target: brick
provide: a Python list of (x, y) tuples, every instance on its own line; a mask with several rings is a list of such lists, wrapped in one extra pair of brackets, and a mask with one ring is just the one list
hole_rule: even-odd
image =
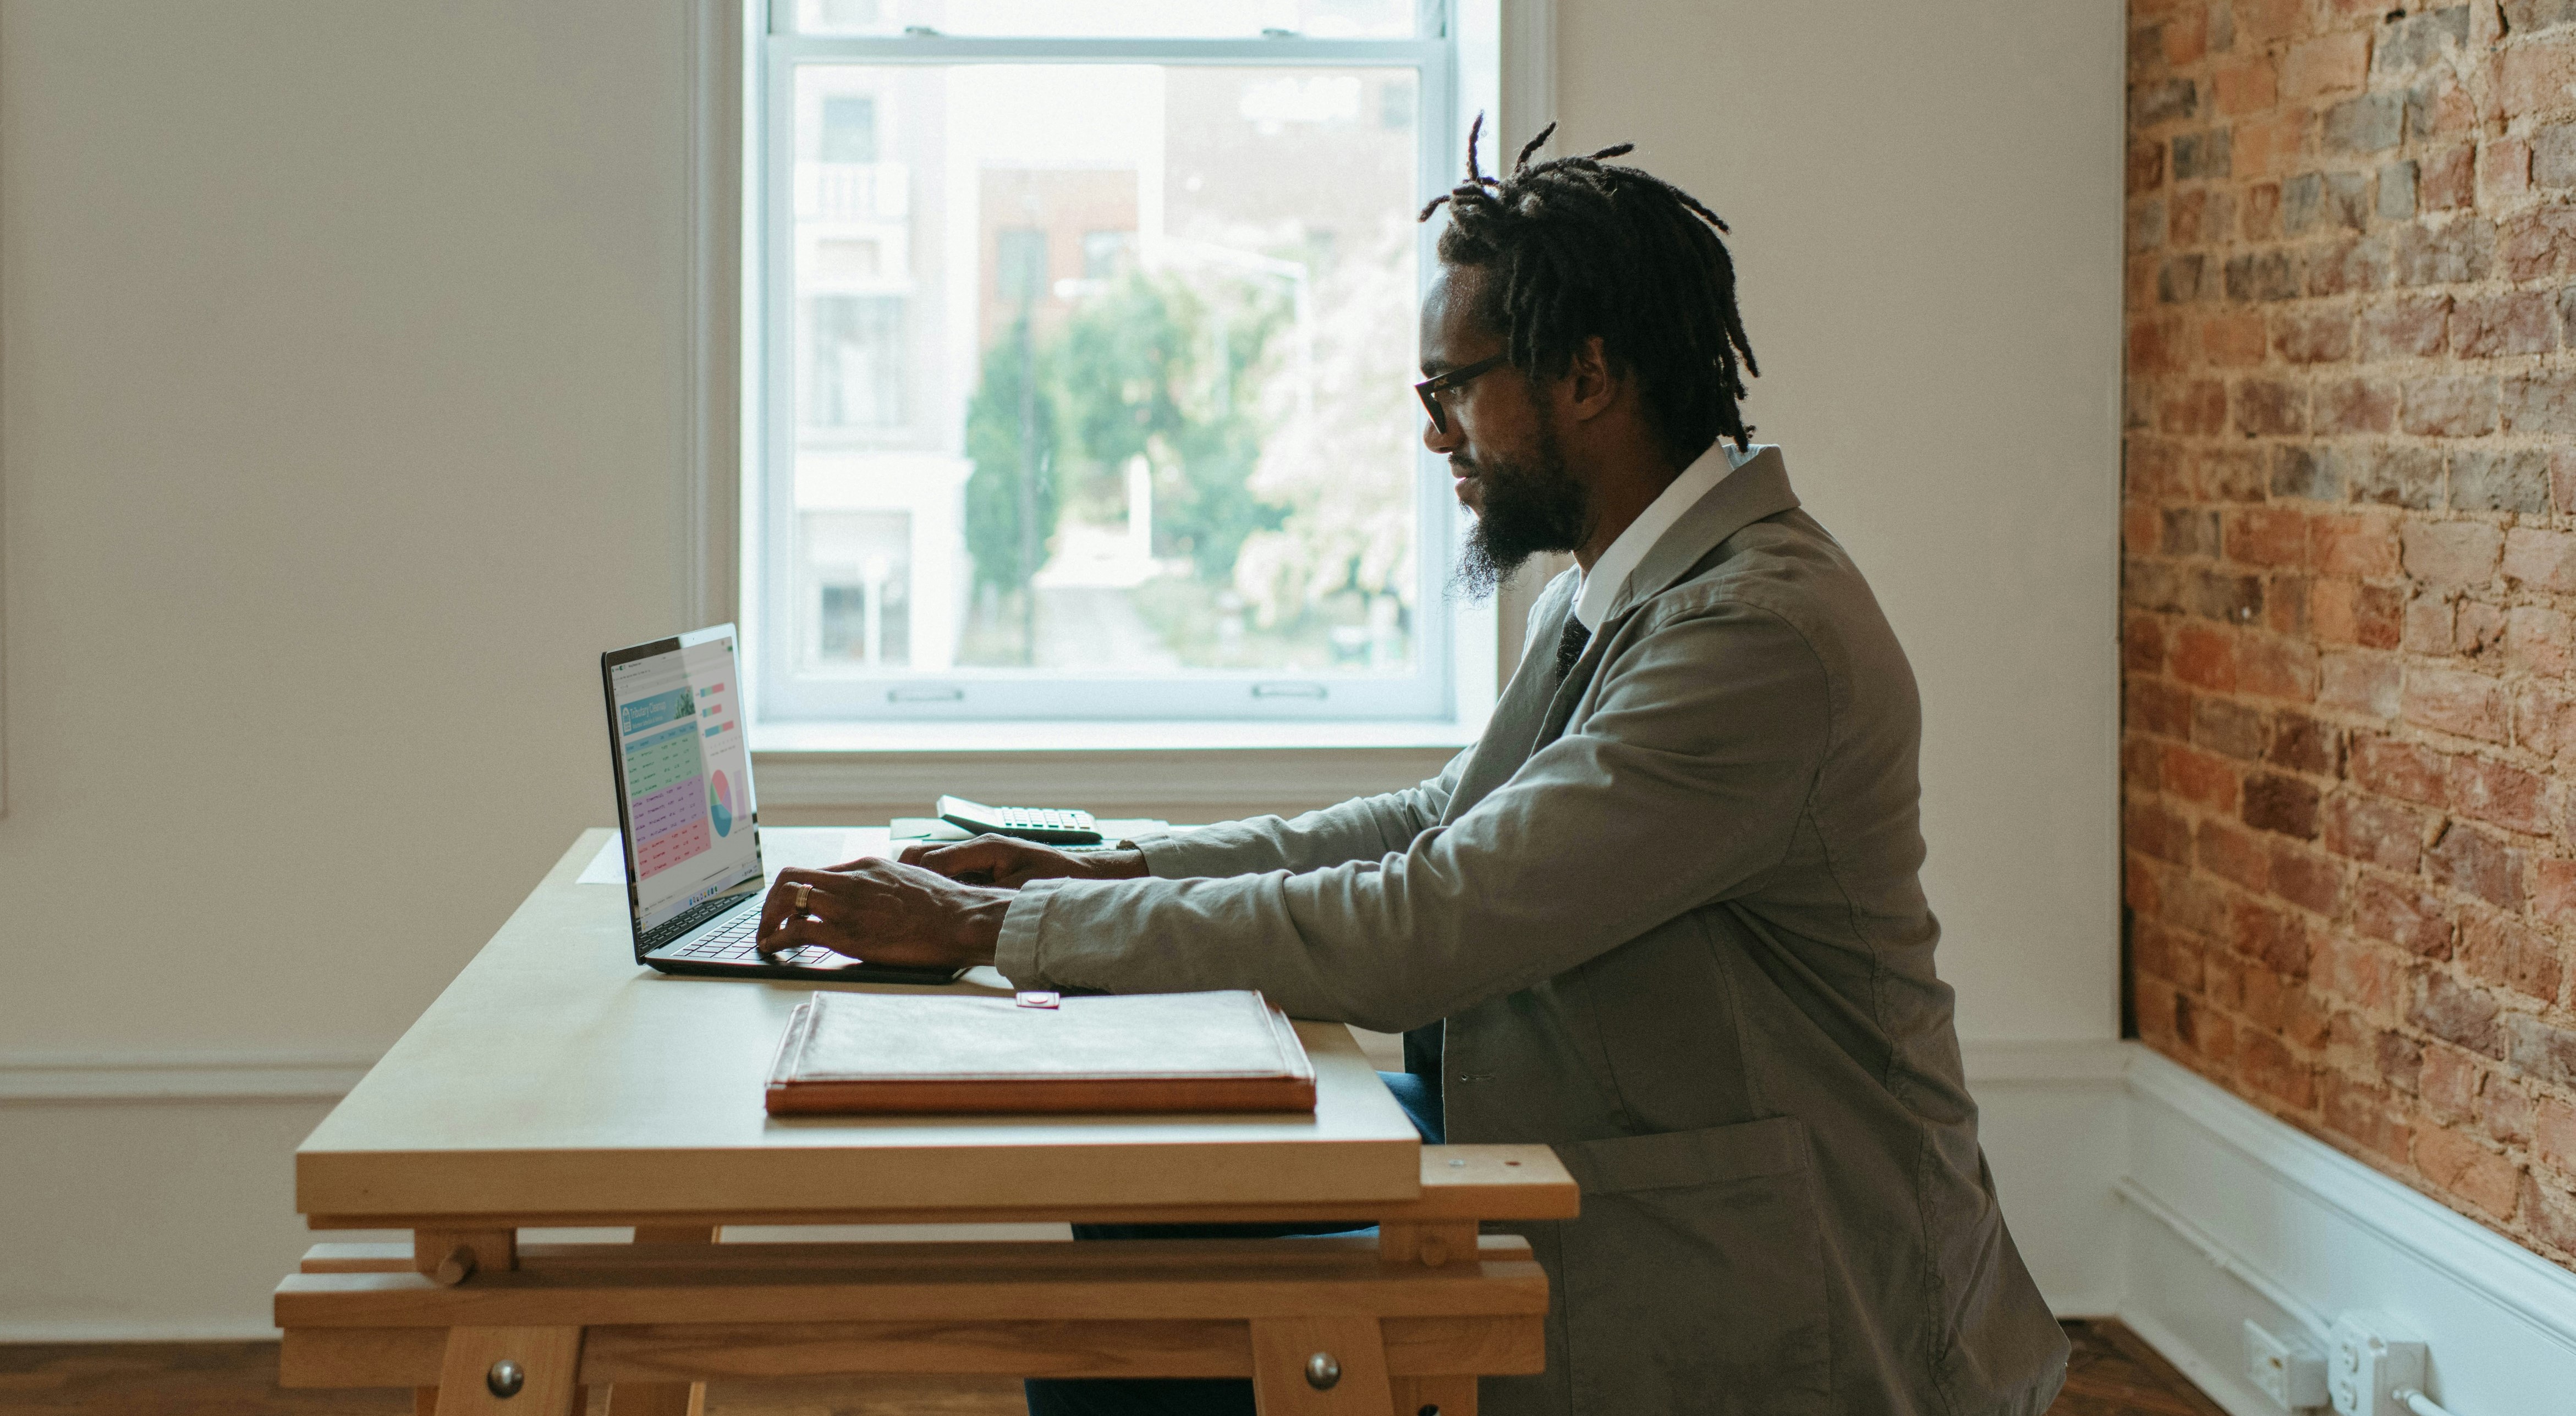
[(2197, 507), (2166, 508), (2159, 513), (2160, 533), (2156, 548), (2160, 554), (2170, 557), (2215, 556), (2219, 545), (2219, 521), (2216, 513)]
[(2343, 759), (2343, 734), (2337, 729), (2299, 712), (2285, 711), (2273, 715), (2271, 739), (2263, 755), (2264, 761), (2290, 770), (2318, 776), (2335, 776), (2340, 772)]
[(2204, 362), (2217, 367), (2242, 367), (2260, 364), (2266, 356), (2268, 343), (2264, 321), (2259, 313), (2243, 312), (2234, 314), (2214, 315), (2200, 322), (2198, 328), (2200, 351)]
[[(2186, 611), (2203, 618), (2231, 624), (2252, 624), (2260, 614), (2264, 604), (2264, 584), (2260, 575), (2235, 573), (2208, 567), (2190, 567), (2183, 569), (2182, 602)], [(2245, 657), (2240, 649), (2240, 682)]]
[(2514, 711), (2516, 745), (2544, 758), (2558, 757), (2576, 748), (2576, 698), (2548, 683), (2527, 682), (2517, 687)]
[(2501, 608), (2484, 600), (2463, 598), (2456, 601), (2450, 648), (2451, 653), (2474, 660), (2484, 655), (2501, 643), (2507, 622)]
[(2476, 437), (2493, 433), (2498, 426), (2500, 389), (2496, 379), (2480, 377), (2436, 377), (2406, 380), (2403, 385), (2399, 425), (2406, 433), (2437, 437)]
[(2341, 454), (2335, 448), (2310, 444), (2285, 444), (2274, 449), (2273, 468), (2270, 479), (2270, 492), (2277, 498), (2334, 502), (2344, 499), (2345, 485)]
[(2166, 208), (2160, 197), (2132, 203), (2128, 213), (2126, 241), (2127, 250), (2137, 252), (2156, 250), (2163, 244), (2166, 230)]
[(2484, 991), (2463, 986), (2436, 969), (2421, 975), (2409, 1004), (2408, 1021), (2432, 1035), (2498, 1061), (2504, 1058), (2504, 1033), (2497, 1021), (2499, 1007)]
[(2576, 1262), (2576, 1194), (2567, 1186), (2546, 1181), (2527, 1170), (2522, 1176), (2519, 1196), (2521, 1220), (2536, 1247), (2546, 1254), (2553, 1250), (2568, 1257), (2560, 1262)]
[(2551, 453), (2551, 477), (2553, 492), (2553, 509), (2562, 514), (2576, 513), (2576, 449), (2557, 447)]
[(2439, 756), (2440, 793), (2454, 812), (2480, 821), (2531, 834), (2545, 834), (2550, 829), (2545, 799), (2547, 781), (2540, 776), (2509, 764), (2474, 756)]
[(2408, 886), (2373, 878), (2365, 874), (2357, 881), (2354, 897), (2353, 929), (2364, 936), (2386, 940), (2421, 958), (2438, 959), (2448, 958), (2453, 947), (2453, 930), (2446, 910), (2438, 898)]
[(2543, 372), (2504, 379), (2500, 387), (2499, 414), (2503, 430), (2511, 433), (2576, 434), (2576, 377), (2562, 372)]
[(2122, 638), (2124, 671), (2133, 674), (2154, 674), (2162, 668), (2165, 636), (2160, 622), (2151, 616), (2131, 615), (2124, 620)]
[(2275, 314), (2271, 321), (2271, 344), (2274, 351), (2291, 364), (2313, 364), (2349, 361), (2354, 347), (2354, 323), (2350, 309), (2289, 309)]
[(2410, 652), (2435, 657), (2448, 657), (2458, 650), (2455, 628), (2457, 600), (2453, 595), (2435, 589), (2416, 594), (2405, 604), (2400, 645)]
[(2409, 1092), (2416, 1090), (2424, 1057), (2424, 1046), (2401, 1034), (2391, 1031), (2384, 1031), (2378, 1036), (2375, 1060), (2380, 1076), (2394, 1086)]
[(2532, 1145), (2537, 1158), (2559, 1169), (2576, 1175), (2576, 1107), (2553, 1099), (2541, 1099), (2535, 1107)]
[(2151, 921), (2139, 920), (2133, 932), (2131, 957), (2134, 968), (2144, 976), (2167, 979), (2186, 988), (2199, 988), (2201, 976), (2201, 949), (2189, 937), (2161, 927)]
[(2195, 861), (2203, 870), (2249, 890), (2260, 891), (2268, 888), (2269, 852), (2258, 838), (2224, 821), (2213, 818), (2201, 821), (2195, 829)]
[(2190, 78), (2174, 78), (2129, 85), (2130, 127), (2135, 130), (2194, 116), (2198, 107), (2196, 87)]
[(2232, 510), (2225, 515), (2225, 552), (2228, 559), (2244, 564), (2270, 566), (2296, 566), (2305, 562), (2308, 539), (2306, 515), (2294, 509), (2269, 507)]
[(2217, 65), (2211, 76), (2213, 104), (2218, 113), (2231, 116), (2254, 113), (2273, 107), (2277, 100), (2278, 82), (2272, 61), (2268, 56), (2257, 54), (2246, 58)]
[(2482, 674), (2420, 666), (2406, 672), (2401, 711), (2407, 721), (2427, 728), (2501, 744), (2509, 740), (2508, 699), (2502, 682)]
[(2429, 1129), (2417, 1133), (2415, 1148), (2416, 1167), (2435, 1189), (2499, 1221), (2509, 1220), (2516, 1210), (2522, 1175), (2519, 1167), (2470, 1136), (2447, 1129)]
[(2211, 436), (2224, 431), (2226, 414), (2226, 390), (2224, 384), (2216, 380), (2194, 380), (2184, 385), (2159, 407), (2157, 421), (2158, 431), (2175, 436)]
[(2463, 921), (2456, 954), (2461, 967), (2481, 980), (2553, 1006), (2560, 1000), (2563, 964), (2550, 941), (2512, 921), (2474, 917)]
[(2248, 378), (2234, 388), (2234, 424), (2238, 431), (2249, 436), (2298, 434), (2306, 430), (2306, 390), (2300, 386)]
[[(2231, 200), (2225, 192), (2205, 189), (2175, 192), (2168, 199), (2168, 241), (2175, 246), (2191, 246), (2219, 238), (2228, 223), (2227, 213), (2232, 211)], [(2203, 284), (2204, 293), (2216, 294), (2216, 283), (2212, 281)]]
[(2121, 743), (2121, 779), (2124, 789), (2145, 793), (2161, 792), (2162, 784), (2160, 768), (2161, 750), (2150, 738), (2130, 737)]
[(2313, 645), (2299, 639), (2277, 635), (2248, 636), (2237, 645), (2237, 681), (2239, 690), (2245, 694), (2299, 703), (2313, 702), (2318, 692), (2319, 654)]
[[(2280, 211), (2281, 191), (2279, 183), (2260, 183), (2245, 189), (2240, 234), (2245, 241), (2266, 241), (2276, 239), (2281, 235)], [(2260, 146), (2241, 140), (2235, 144), (2239, 169), (2249, 173), (2260, 168), (2262, 163), (2249, 154), (2262, 151)], [(2249, 135), (2260, 133), (2262, 124), (2245, 124), (2241, 131)]]
[[(2266, 588), (2263, 626), (2273, 633), (2295, 641), (2309, 641), (2314, 635), (2308, 616), (2311, 580), (2308, 576), (2284, 570), (2272, 575)], [(2308, 696), (2313, 694), (2313, 654), (2309, 654), (2305, 676)]]
[(2320, 935), (2311, 973), (2318, 988), (2325, 994), (2377, 1013), (2388, 1000), (2388, 973), (2381, 950), (2337, 931)]
[(2507, 1146), (2525, 1145), (2529, 1143), (2535, 1116), (2533, 1098), (2527, 1089), (2504, 1077), (2491, 1078), (2478, 1096), (2475, 1111), (2476, 1120), (2489, 1137)]
[(2500, 568), (2507, 580), (2523, 586), (2559, 593), (2576, 593), (2576, 534), (2516, 526), (2504, 533)]
[(2520, 35), (2576, 20), (2576, 0), (2504, 0), (2500, 10), (2510, 33)]
[(2356, 1084), (2330, 1071), (2322, 1075), (2322, 1124), (2333, 1133), (2339, 1134), (2391, 1164), (2406, 1165), (2412, 1144), (2412, 1129), (2390, 1109), (2386, 1099), (2374, 1089)]
[(2201, 254), (2195, 253), (2168, 258), (2159, 266), (2157, 278), (2157, 298), (2162, 304), (2192, 303), (2201, 297), (2205, 259)]
[(2551, 501), (2551, 470), (2547, 452), (2537, 449), (2496, 450), (2466, 449), (2453, 453), (2450, 460), (2449, 501), (2454, 510), (2506, 512), (2535, 515), (2548, 513)]
[(2523, 901), (2522, 874), (2524, 853), (2483, 831), (2453, 822), (2424, 852), (2425, 877), (2437, 884), (2471, 894), (2505, 909), (2519, 909)]
[[(2232, 162), (2239, 179), (2288, 172), (2299, 164), (2311, 118), (2307, 110), (2295, 109), (2287, 112), (2241, 120), (2232, 130)], [(2249, 192), (2245, 231), (2250, 236), (2276, 229), (2258, 208), (2256, 194)]]
[(2421, 583), (2439, 585), (2483, 585), (2494, 579), (2506, 541), (2505, 533), (2492, 525), (2464, 522), (2409, 522), (2401, 530), (2402, 560), (2405, 573)]
[(2561, 290), (2557, 299), (2556, 325), (2563, 340), (2566, 331), (2576, 330), (2576, 285)]
[(2262, 302), (2294, 299), (2302, 293), (2302, 271), (2298, 253), (2285, 249), (2231, 256), (2225, 263), (2222, 276), (2226, 298), (2233, 302)]
[(2161, 773), (2168, 794), (2215, 811), (2233, 813), (2238, 807), (2240, 788), (2240, 772), (2221, 758), (2178, 743), (2164, 748)]
[(2179, 68), (2196, 63), (2207, 54), (2210, 28), (2208, 7), (2187, 6), (2161, 25), (2163, 56), (2168, 67)]
[(2502, 50), (2496, 58), (2494, 103), (2500, 116), (2508, 120), (2568, 108), (2576, 99), (2570, 84), (2576, 84), (2576, 46), (2562, 41), (2530, 43)]
[(2555, 205), (2517, 214), (2498, 224), (2496, 259), (2507, 279), (2525, 281), (2546, 277), (2570, 268), (2571, 257), (2576, 257), (2576, 209)]
[(2371, 93), (2339, 102), (2323, 112), (2320, 128), (2320, 146), (2326, 152), (2344, 154), (2377, 153), (2397, 146), (2403, 133), (2405, 117), (2404, 95), (2397, 93)]
[(2419, 177), (2419, 165), (2417, 159), (2407, 159), (2382, 165), (2378, 172), (2375, 216), (2384, 221), (2409, 221), (2417, 214), (2417, 192)]
[(2509, 610), (2506, 643), (2508, 666), (2514, 670), (2563, 678), (2576, 674), (2576, 623), (2564, 612), (2540, 606), (2519, 606)]
[(2318, 515), (2310, 520), (2309, 563), (2322, 573), (2360, 577), (2387, 577), (2400, 573), (2400, 543), (2393, 520), (2385, 515)]
[(2324, 225), (2359, 231), (2367, 228), (2370, 214), (2368, 174), (2358, 173), (2323, 174), (2311, 172), (2286, 179), (2280, 186), (2280, 226), (2284, 235), (2300, 235)]
[[(2394, 427), (2398, 398), (2396, 387), (2388, 381), (2358, 378), (2329, 381), (2315, 389), (2314, 424), (2316, 432), (2322, 435), (2341, 433), (2387, 433)], [(2344, 324), (2348, 353), (2350, 324)]]
[(2320, 662), (2319, 706), (2355, 714), (2386, 719), (2398, 715), (2402, 696), (2402, 674), (2394, 657), (2381, 653), (2354, 651), (2325, 654)]
[(2390, 236), (2393, 281), (2403, 286), (2484, 281), (2496, 261), (2497, 229), (2489, 220), (2474, 216), (2459, 216), (2437, 227), (2421, 222), (2394, 228)]
[(2133, 500), (2167, 500), (2187, 497), (2191, 490), (2181, 452), (2174, 444), (2151, 439), (2133, 437), (2125, 440), (2122, 452), (2122, 475), (2125, 495)]
[(2178, 864), (2189, 863), (2189, 828), (2178, 815), (2153, 802), (2132, 802), (2123, 807), (2123, 847)]
[(2225, 128), (2214, 131), (2176, 136), (2171, 143), (2171, 173), (2175, 181), (2223, 179), (2231, 175), (2230, 134)]
[(2160, 549), (2162, 517), (2156, 508), (2127, 502), (2121, 508), (2121, 532), (2123, 553), (2130, 556), (2153, 554)]
[(2530, 136), (2530, 186), (2548, 190), (2563, 190), (2576, 185), (2576, 124), (2561, 123), (2536, 130)]
[(2126, 194), (2133, 196), (2152, 191), (2164, 184), (2166, 146), (2162, 143), (2132, 141), (2127, 150), (2124, 181)]
[(2478, 149), (2463, 144), (2418, 158), (2411, 215), (2421, 212), (2445, 211), (2468, 207), (2475, 201)]
[(2576, 922), (2576, 860), (2543, 860), (2535, 863), (2533, 870), (2533, 891), (2530, 907), (2533, 917), (2546, 924), (2561, 926)]
[(2191, 740), (2197, 746), (2222, 756), (2248, 762), (2262, 760), (2273, 731), (2262, 712), (2226, 699), (2205, 698), (2193, 704)]
[(2448, 1123), (2464, 1119), (2474, 1112), (2479, 1091), (2487, 1079), (2487, 1070), (2477, 1059), (2453, 1049), (2436, 1047), (2427, 1049), (2417, 1094), (2436, 1119)]
[(2233, 7), (2238, 32), (2244, 37), (2256, 41), (2258, 46), (2266, 42), (2287, 38), (2305, 31), (2310, 23), (2306, 0), (2238, 0)]
[(2356, 735), (2349, 744), (2348, 770), (2352, 781), (2369, 792), (2438, 807), (2448, 804), (2448, 780), (2442, 755), (2418, 744), (2374, 735)]
[(2313, 1106), (2315, 1101), (2315, 1078), (2312, 1070), (2293, 1056), (2279, 1039), (2268, 1034), (2248, 1029), (2241, 1035), (2239, 1063), (2240, 1074), (2248, 1085), (2291, 1106), (2303, 1109)]
[(2314, 839), (2317, 835), (2320, 794), (2315, 786), (2296, 777), (2259, 773), (2244, 779), (2240, 819), (2250, 828), (2303, 839)]
[(2393, 271), (2389, 242), (2380, 235), (2361, 237), (2346, 235), (2310, 252), (2307, 262), (2307, 294), (2320, 297), (2375, 292), (2387, 287)]
[(2388, 26), (2381, 34), (2371, 67), (2382, 76), (2409, 72), (2437, 60), (2447, 51), (2466, 47), (2469, 39), (2469, 11), (2465, 5), (2422, 12)]
[(2576, 1087), (2576, 1031), (2528, 1014), (2516, 1013), (2504, 1020), (2508, 1043), (2507, 1060), (2533, 1079), (2564, 1087)]
[(2340, 910), (2345, 867), (2336, 861), (2282, 841), (2273, 843), (2269, 874), (2273, 894), (2314, 914), (2331, 917)]
[(2400, 619), (2405, 597), (2397, 587), (2338, 581), (2319, 581), (2310, 593), (2312, 633), (2322, 642), (2355, 645), (2366, 648), (2393, 649), (2400, 645)]
[(2448, 295), (2404, 295), (2382, 306), (2363, 311), (2358, 324), (2361, 356), (2369, 360), (2440, 355), (2445, 346), (2452, 301)]
[(2555, 322), (2549, 296), (2536, 292), (2509, 292), (2501, 294), (2463, 297), (2456, 303), (2450, 322), (2452, 352), (2463, 359), (2548, 352), (2555, 344)]
[(2324, 36), (2292, 45), (2281, 60), (2279, 86), (2284, 99), (2306, 102), (2330, 94), (2361, 89), (2369, 71), (2370, 35), (2363, 31)]
[(2264, 456), (2261, 449), (2222, 446), (2196, 449), (2196, 482), (2202, 500), (2223, 503), (2258, 503), (2265, 500)]
[(2124, 686), (2124, 722), (2129, 729), (2179, 739), (2187, 737), (2190, 718), (2190, 695), (2184, 690), (2168, 685), (2150, 682), (2132, 681)]
[(2354, 501), (2396, 506), (2417, 510), (2430, 510), (2439, 504), (2446, 463), (2440, 449), (2418, 445), (2397, 445), (2372, 448), (2345, 461), (2349, 497)]

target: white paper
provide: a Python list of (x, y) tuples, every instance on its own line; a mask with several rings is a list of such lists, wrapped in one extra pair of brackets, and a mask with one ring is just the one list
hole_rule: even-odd
[(623, 885), (626, 881), (622, 835), (612, 831), (594, 857), (577, 878), (576, 884)]

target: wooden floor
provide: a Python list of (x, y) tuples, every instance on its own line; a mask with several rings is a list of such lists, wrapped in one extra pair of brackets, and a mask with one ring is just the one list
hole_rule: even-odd
[[(0, 1346), (0, 1416), (128, 1416), (296, 1416), (347, 1413), (351, 1416), (411, 1416), (408, 1391), (282, 1391), (275, 1387), (275, 1343), (158, 1343)], [(1017, 1416), (1024, 1411), (1017, 1382), (980, 1378), (908, 1378), (857, 1383), (822, 1381), (710, 1386), (708, 1416)], [(2113, 1322), (2070, 1322), (2065, 1325), (2075, 1347), (2067, 1387), (2048, 1416), (2225, 1416), (2125, 1327)], [(594, 1393), (593, 1411), (604, 1411), (604, 1397)]]

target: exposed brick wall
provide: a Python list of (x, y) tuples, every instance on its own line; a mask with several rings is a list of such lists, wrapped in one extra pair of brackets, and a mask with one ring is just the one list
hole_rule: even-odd
[(2576, 1263), (2576, 548), (2576, 0), (2487, 0), (2442, 7), (2325, 0), (2132, 0), (2130, 37), (2124, 583), (2124, 826), (2136, 1020), (2146, 1042), (2268, 1109), (2562, 1263)]

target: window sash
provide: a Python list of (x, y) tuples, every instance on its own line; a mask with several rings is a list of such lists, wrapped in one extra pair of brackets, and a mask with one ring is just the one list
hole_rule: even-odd
[[(1456, 111), (1457, 53), (1452, 39), (1328, 40), (1273, 38), (1166, 40), (812, 36), (783, 31), (763, 39), (748, 172), (759, 175), (750, 203), (748, 309), (758, 315), (760, 360), (745, 372), (758, 430), (745, 510), (752, 600), (743, 619), (765, 720), (909, 721), (1188, 719), (1309, 721), (1446, 719), (1460, 709), (1461, 657), (1474, 633), (1490, 634), (1490, 611), (1452, 604), (1443, 592), (1460, 529), (1458, 509), (1437, 459), (1417, 448), (1415, 503), (1418, 550), (1413, 672), (1402, 676), (1304, 677), (1292, 672), (1203, 670), (1186, 676), (1086, 675), (1008, 668), (816, 673), (798, 670), (796, 457), (798, 448), (795, 341), (802, 318), (794, 279), (795, 78), (807, 65), (1140, 64), (1253, 68), (1313, 66), (1407, 68), (1417, 77), (1417, 201), (1442, 192), (1462, 128)], [(1435, 266), (1436, 231), (1427, 223), (1417, 234), (1417, 279), (1426, 284)], [(1425, 18), (1427, 31), (1444, 27), (1437, 13)]]

